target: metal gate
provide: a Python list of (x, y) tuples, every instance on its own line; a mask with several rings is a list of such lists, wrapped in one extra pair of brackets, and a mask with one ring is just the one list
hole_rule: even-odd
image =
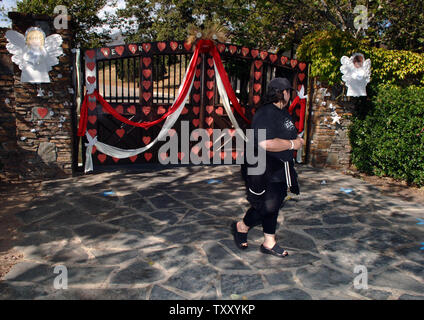
[[(121, 45), (85, 50), (83, 64), (86, 84), (94, 86), (103, 98), (120, 114), (135, 122), (153, 121), (159, 118), (172, 105), (193, 52), (192, 46), (182, 41), (171, 41)], [(217, 47), (235, 93), (245, 115), (250, 121), (261, 101), (261, 96), (266, 90), (266, 85), (272, 77), (281, 76), (288, 78), (298, 91), (303, 86), (307, 91), (307, 64), (281, 55), (231, 44), (217, 43)], [(182, 121), (189, 121), (189, 131), (202, 127), (210, 132), (214, 128), (224, 129), (232, 126), (220, 100), (216, 84), (214, 67), (212, 57), (207, 53), (203, 53), (196, 67), (195, 77), (189, 100), (174, 127), (179, 136)], [(124, 149), (135, 149), (145, 146), (157, 136), (164, 122), (146, 129), (130, 126), (114, 118), (95, 101), (89, 101), (87, 130), (93, 137), (97, 135), (100, 142)], [(141, 164), (159, 162), (159, 149), (164, 142), (158, 142), (152, 148), (137, 156), (124, 159), (117, 159), (101, 153), (93, 148), (93, 166)], [(241, 128), (245, 129), (248, 125), (239, 114), (235, 113), (235, 117)], [(234, 164), (239, 154), (236, 150), (230, 155)], [(296, 107), (293, 116), (298, 122), (300, 108)], [(179, 154), (179, 158), (182, 162), (187, 155)], [(190, 149), (198, 142), (190, 142)]]

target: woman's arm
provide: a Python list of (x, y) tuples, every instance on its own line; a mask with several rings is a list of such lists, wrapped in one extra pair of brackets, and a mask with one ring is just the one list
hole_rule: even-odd
[[(273, 152), (278, 152), (287, 150), (291, 149), (293, 145), (293, 149), (296, 150), (300, 149), (305, 143), (303, 139), (299, 137), (297, 139), (293, 140), (287, 140), (278, 138), (273, 138), (275, 139), (260, 141), (259, 146), (268, 151)], [(291, 141), (294, 143), (292, 144)]]

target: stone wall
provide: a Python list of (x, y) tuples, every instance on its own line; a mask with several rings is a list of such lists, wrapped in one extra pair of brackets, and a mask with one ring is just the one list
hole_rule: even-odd
[[(16, 13), (9, 13), (13, 29), (23, 34), (29, 27), (36, 26), (40, 27), (48, 36), (55, 33), (60, 34), (63, 39), (62, 48), (64, 53), (59, 59), (59, 63), (49, 73), (51, 83), (34, 84), (20, 82), (21, 72), (16, 64), (12, 66), (13, 78), (8, 78), (1, 83), (0, 95), (2, 105), (1, 118), (1, 130), (5, 132), (8, 138), (3, 143), (15, 144), (12, 149), (6, 150), (0, 155), (2, 163), (6, 163), (2, 170), (1, 178), (8, 182), (28, 180), (44, 180), (50, 178), (57, 178), (71, 176), (74, 170), (73, 160), (75, 156), (73, 151), (75, 126), (73, 83), (72, 78), (72, 34), (70, 30), (57, 30), (53, 27), (52, 18), (47, 16), (24, 15)], [(2, 50), (6, 41), (2, 35), (0, 42)], [(9, 107), (5, 107), (5, 98), (10, 98)]]
[(347, 99), (340, 99), (341, 91), (330, 87), (314, 78), (313, 83), (313, 88), (312, 105), (310, 111), (309, 152), (308, 161), (312, 166), (319, 167), (325, 167), (344, 170), (351, 168), (351, 162), (350, 158), (351, 150), (348, 134), (348, 128), (350, 124), (350, 117), (352, 116), (353, 104), (348, 101), (339, 101)]
[(13, 75), (13, 67), (10, 56), (6, 48), (7, 41), (4, 35), (8, 29), (4, 28), (0, 28), (0, 180), (13, 180), (17, 178), (17, 175), (10, 170), (10, 166), (16, 159), (16, 132), (15, 109), (15, 99), (13, 87), (14, 80)]

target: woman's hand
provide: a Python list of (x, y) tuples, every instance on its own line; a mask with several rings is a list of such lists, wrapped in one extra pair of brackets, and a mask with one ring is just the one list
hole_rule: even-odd
[(293, 140), (292, 139), (294, 146), (293, 150), (298, 150), (302, 148), (303, 145), (305, 145), (305, 142), (303, 138), (299, 137), (297, 139)]

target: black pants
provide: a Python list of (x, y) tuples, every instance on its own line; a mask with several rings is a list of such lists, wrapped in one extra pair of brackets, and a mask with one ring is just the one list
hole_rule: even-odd
[(260, 224), (262, 224), (263, 232), (269, 234), (275, 234), (277, 221), (279, 210), (282, 206), (285, 198), (287, 194), (287, 186), (285, 182), (276, 182), (272, 183), (268, 183), (266, 187), (266, 191), (263, 196), (264, 198), (262, 206), (251, 206), (246, 213), (243, 219), (243, 223), (250, 228)]

